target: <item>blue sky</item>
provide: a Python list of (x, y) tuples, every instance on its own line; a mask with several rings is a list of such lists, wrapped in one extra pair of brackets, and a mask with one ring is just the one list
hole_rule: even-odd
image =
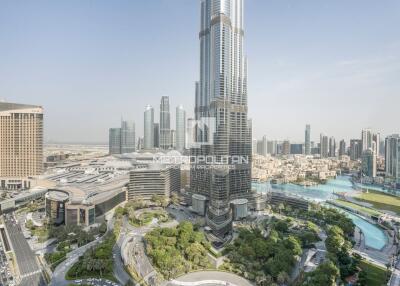
[[(109, 127), (118, 126), (121, 117), (136, 121), (138, 135), (142, 135), (144, 106), (150, 104), (155, 107), (158, 119), (159, 102), (161, 95), (169, 95), (174, 115), (176, 105), (182, 104), (192, 114), (194, 99), (194, 83), (198, 77), (198, 61), (199, 0), (98, 0), (38, 1), (0, 0), (0, 98), (9, 101), (43, 105), (46, 113), (45, 130), (46, 140), (62, 142), (107, 142)], [(253, 118), (254, 134), (259, 137), (265, 134), (272, 139), (302, 140), (306, 122), (312, 125), (312, 139), (318, 140), (319, 133), (323, 132), (338, 139), (358, 137), (362, 127), (370, 127), (384, 134), (399, 133), (400, 87), (400, 0), (341, 0), (331, 1), (309, 0), (245, 0), (245, 46), (249, 61), (249, 116)]]

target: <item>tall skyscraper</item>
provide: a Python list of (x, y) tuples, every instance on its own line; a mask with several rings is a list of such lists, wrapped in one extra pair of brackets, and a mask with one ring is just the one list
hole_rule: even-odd
[(396, 134), (386, 137), (385, 143), (385, 164), (386, 176), (394, 178), (399, 185), (400, 183), (400, 135)]
[(289, 155), (290, 153), (290, 141), (288, 140), (284, 140), (282, 144), (282, 155)]
[(40, 175), (43, 171), (43, 108), (39, 106), (20, 104), (0, 102), (0, 177), (2, 178), (0, 187), (7, 188), (6, 183), (7, 177), (16, 184), (12, 188), (19, 189), (28, 188), (25, 178), (33, 176)]
[(170, 148), (171, 148), (171, 138), (170, 117), (170, 112), (169, 97), (167, 96), (162, 96), (160, 106), (160, 148), (166, 150)]
[(330, 137), (329, 140), (329, 157), (336, 157), (336, 141), (334, 137)]
[(381, 141), (380, 137), (380, 133), (373, 133), (372, 136), (372, 146), (371, 146), (376, 155), (376, 156), (380, 156), (380, 141)]
[(134, 122), (127, 121), (121, 120), (121, 128), (109, 128), (109, 154), (119, 154), (130, 153), (135, 152), (136, 148), (135, 130), (135, 126)]
[(362, 175), (364, 176), (373, 178), (376, 177), (376, 155), (375, 151), (371, 148), (362, 152), (362, 163), (361, 167)]
[(305, 155), (311, 155), (311, 128), (309, 124), (306, 125), (305, 134)]
[[(231, 231), (232, 223), (232, 213), (230, 207), (230, 201), (237, 198), (244, 198), (249, 196), (251, 192), (251, 139), (248, 128), (247, 109), (247, 62), (243, 56), (243, 0), (201, 0), (200, 60), (200, 80), (196, 85), (196, 97), (195, 112), (196, 120), (200, 120), (205, 117), (211, 117), (215, 119), (215, 130), (212, 146), (203, 145), (199, 148), (193, 148), (192, 155), (211, 155), (217, 158), (228, 158), (226, 168), (210, 168), (206, 170), (191, 168), (191, 189), (193, 193), (203, 194), (209, 198), (209, 204), (206, 215), (206, 222), (211, 228), (214, 234), (220, 237)], [(232, 160), (232, 155), (247, 158), (246, 162), (237, 163)], [(204, 132), (199, 134), (198, 141), (205, 141), (203, 136), (208, 134)]]
[(136, 145), (135, 132), (135, 123), (130, 121), (124, 121), (124, 119), (121, 123), (121, 152), (122, 154), (135, 152), (136, 148), (135, 143)]
[(154, 123), (154, 148), (160, 148), (160, 127), (159, 123)]
[(265, 135), (264, 135), (262, 139), (257, 141), (257, 152), (255, 152), (259, 155), (266, 156), (267, 154), (267, 139)]
[(372, 133), (371, 129), (363, 129), (361, 135), (362, 147), (362, 151), (369, 150), (367, 149), (372, 148)]
[(277, 153), (277, 145), (278, 145), (277, 141), (273, 140), (275, 141), (267, 141), (267, 153), (272, 155), (276, 155)]
[(110, 128), (109, 131), (109, 153), (110, 155), (117, 154), (121, 154), (121, 128)]
[(362, 150), (362, 140), (358, 139), (351, 139), (350, 142), (350, 156), (351, 160), (357, 160), (361, 158)]
[(346, 144), (345, 140), (341, 140), (339, 144), (339, 156), (347, 155), (346, 154)]
[(323, 135), (325, 134), (320, 134), (320, 157), (323, 158), (327, 158), (329, 155), (329, 141), (328, 136)]
[(147, 105), (145, 109), (144, 116), (144, 148), (148, 150), (153, 149), (154, 147), (154, 108), (149, 105)]
[(186, 143), (185, 145), (186, 140), (185, 136), (186, 130), (186, 113), (182, 105), (179, 105), (176, 109), (176, 135), (175, 133), (176, 139), (176, 149), (180, 151), (184, 150), (186, 147)]

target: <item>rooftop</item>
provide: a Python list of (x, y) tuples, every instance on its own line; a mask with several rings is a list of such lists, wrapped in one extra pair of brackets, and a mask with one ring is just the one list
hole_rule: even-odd
[(41, 106), (30, 105), (24, 104), (12, 103), (4, 102), (0, 102), (0, 112), (3, 111), (21, 110), (25, 109), (29, 109), (42, 108)]

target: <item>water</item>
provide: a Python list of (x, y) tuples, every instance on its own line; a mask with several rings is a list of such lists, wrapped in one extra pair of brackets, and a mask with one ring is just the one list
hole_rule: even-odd
[[(307, 187), (293, 184), (270, 184), (269, 182), (265, 183), (253, 183), (253, 188), (262, 193), (265, 193), (272, 190), (278, 190), (290, 194), (300, 196), (306, 199), (319, 202), (323, 202), (329, 199), (334, 199), (333, 192), (339, 193), (348, 192), (346, 193), (354, 192), (355, 190), (349, 176), (339, 176), (335, 179), (328, 180), (326, 184)], [(387, 239), (386, 235), (380, 228), (373, 224), (372, 224), (358, 216), (345, 211), (346, 214), (363, 233), (365, 238), (365, 245), (372, 248), (381, 249), (385, 246)], [(366, 185), (361, 187), (367, 187)]]
[(365, 245), (372, 248), (380, 250), (384, 247), (388, 240), (387, 236), (386, 235), (380, 228), (375, 225), (370, 223), (358, 216), (348, 212), (346, 212), (346, 214), (353, 222), (363, 233), (365, 238)]
[(269, 182), (265, 183), (253, 183), (253, 187), (259, 192), (265, 193), (271, 190), (279, 190), (283, 192), (300, 196), (310, 200), (321, 202), (330, 199), (334, 199), (333, 192), (354, 192), (353, 186), (349, 176), (339, 176), (335, 179), (328, 180), (326, 184), (307, 187), (293, 184), (270, 184)]

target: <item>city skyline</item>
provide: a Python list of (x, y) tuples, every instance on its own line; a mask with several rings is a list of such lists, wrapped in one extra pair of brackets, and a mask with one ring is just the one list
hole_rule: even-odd
[[(2, 2), (0, 12), (0, 51), (6, 59), (0, 68), (0, 98), (10, 102), (26, 102), (43, 106), (46, 112), (45, 141), (107, 143), (109, 126), (115, 126), (120, 116), (136, 122), (138, 136), (143, 136), (143, 110), (147, 104), (157, 107), (161, 95), (169, 95), (171, 108), (183, 104), (188, 118), (193, 116), (193, 83), (198, 76), (198, 51), (194, 35), (198, 30), (197, 12), (199, 7), (198, 1), (157, 1), (149, 3), (131, 3), (122, 0), (117, 6), (99, 0), (95, 6), (87, 3), (51, 3), (45, 1), (41, 4)], [(249, 91), (249, 117), (253, 119), (254, 138), (260, 138), (266, 133), (267, 138), (300, 141), (304, 138), (304, 124), (309, 123), (313, 128), (311, 141), (318, 141), (318, 133), (325, 133), (338, 139), (358, 138), (359, 130), (369, 127), (381, 133), (382, 137), (398, 132), (395, 107), (400, 104), (400, 87), (396, 80), (400, 72), (400, 43), (397, 34), (399, 2), (389, 1), (382, 5), (371, 1), (363, 2), (363, 9), (359, 9), (359, 0), (346, 3), (321, 3), (312, 1), (304, 6), (313, 5), (313, 10), (291, 1), (248, 1), (245, 17), (248, 30), (246, 35), (247, 52), (251, 59)], [(156, 23), (148, 25), (149, 33), (137, 32), (137, 25), (144, 17), (154, 19)], [(146, 47), (149, 57), (138, 56)], [(172, 16), (180, 21), (164, 21)], [(68, 23), (69, 15), (74, 17), (74, 23)], [(272, 124), (277, 118), (280, 126)], [(340, 23), (333, 22), (340, 15)], [(173, 115), (170, 124), (175, 127)], [(86, 111), (89, 105), (91, 109), (90, 115)], [(329, 38), (322, 32), (328, 30)], [(159, 121), (157, 109), (155, 121)], [(160, 28), (159, 21), (166, 23)]]

